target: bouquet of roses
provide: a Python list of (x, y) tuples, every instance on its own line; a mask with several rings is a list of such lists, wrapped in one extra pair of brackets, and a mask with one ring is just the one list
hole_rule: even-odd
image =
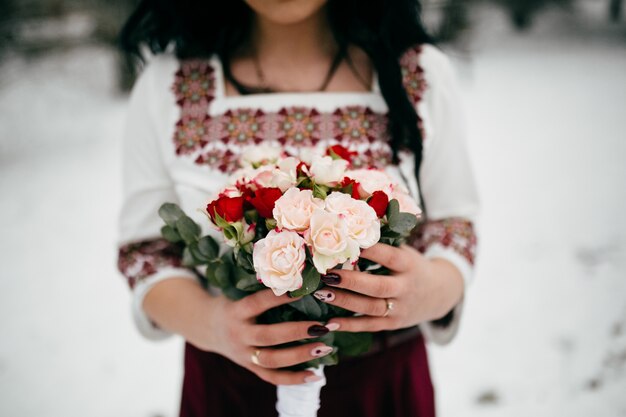
[[(239, 299), (259, 290), (270, 288), (277, 296), (287, 293), (298, 300), (268, 311), (258, 318), (259, 322), (268, 323), (303, 320), (327, 321), (334, 317), (354, 314), (318, 300), (312, 294), (324, 285), (319, 278), (330, 269), (343, 268), (365, 270), (373, 274), (389, 274), (388, 270), (365, 259), (359, 259), (360, 251), (379, 242), (397, 246), (403, 243), (417, 223), (421, 210), (405, 188), (384, 171), (373, 169), (351, 169), (350, 163), (353, 153), (337, 145), (328, 149), (325, 155), (315, 155), (308, 161), (285, 155), (277, 148), (255, 146), (243, 153), (242, 162), (245, 166), (233, 174), (229, 183), (203, 210), (210, 223), (220, 231), (229, 250), (220, 255), (220, 245), (210, 236), (201, 236), (201, 228), (175, 204), (165, 203), (158, 212), (166, 224), (162, 229), (162, 235), (168, 240), (183, 246), (183, 265), (203, 269), (204, 284), (219, 288), (228, 298)], [(318, 339), (334, 349), (332, 354), (309, 361), (299, 368), (317, 368), (338, 363), (338, 355), (356, 355), (368, 350), (372, 339), (371, 334), (361, 333), (331, 332)], [(319, 405), (318, 395), (323, 382), (293, 387), (279, 387), (279, 402), (276, 408), (284, 415), (289, 415), (288, 409), (294, 408), (301, 412), (308, 407), (312, 412), (296, 415), (314, 415)], [(313, 396), (313, 405), (294, 405), (293, 398), (306, 396), (303, 390)]]

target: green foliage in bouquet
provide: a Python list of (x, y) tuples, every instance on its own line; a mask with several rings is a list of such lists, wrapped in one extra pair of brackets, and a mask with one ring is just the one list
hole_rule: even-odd
[[(210, 236), (201, 236), (201, 228), (174, 203), (164, 203), (159, 210), (159, 215), (165, 223), (161, 230), (162, 235), (166, 240), (183, 247), (182, 264), (187, 267), (205, 269), (202, 281), (204, 288), (210, 285), (221, 290), (224, 295), (233, 300), (238, 300), (248, 295), (267, 288), (257, 280), (252, 258), (253, 244), (276, 226), (274, 220), (258, 221), (256, 211), (252, 210), (245, 213), (246, 221), (257, 226), (255, 240), (233, 250), (229, 250), (220, 255), (220, 245)], [(335, 317), (344, 317), (353, 315), (354, 313), (318, 300), (311, 294), (324, 286), (320, 274), (313, 266), (311, 254), (307, 248), (307, 260), (305, 268), (302, 273), (303, 281), (302, 287), (288, 294), (296, 300), (289, 304), (277, 307), (266, 312), (257, 318), (259, 323), (269, 324), (290, 321), (319, 321), (324, 323)], [(332, 354), (289, 368), (292, 369), (303, 369), (321, 364), (332, 365), (338, 363), (339, 355), (356, 356), (369, 350), (373, 339), (371, 333), (353, 333), (336, 331), (315, 339), (308, 339), (297, 343), (309, 343), (313, 341), (320, 341), (336, 349)], [(395, 246), (402, 245), (417, 223), (416, 215), (400, 212), (398, 200), (390, 200), (386, 213), (386, 221), (382, 221), (380, 242)], [(357, 264), (360, 270), (379, 275), (387, 275), (391, 272), (386, 268), (361, 257)], [(217, 215), (216, 223), (222, 230), (224, 237), (237, 239), (243, 232)], [(327, 191), (319, 188), (318, 193), (323, 195)]]

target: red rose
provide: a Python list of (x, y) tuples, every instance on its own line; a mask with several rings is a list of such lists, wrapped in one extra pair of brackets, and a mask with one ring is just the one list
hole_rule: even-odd
[(352, 161), (352, 157), (356, 155), (357, 153), (358, 152), (351, 151), (340, 145), (334, 145), (328, 149), (326, 154), (330, 156), (334, 154), (339, 157), (350, 162)]
[[(351, 197), (355, 199), (361, 199), (359, 191), (360, 184), (356, 181), (353, 179), (346, 177), (344, 177), (344, 178), (340, 184), (340, 185), (342, 189), (346, 189), (347, 187), (351, 186)], [(348, 190), (344, 190), (344, 192), (346, 191)]]
[(375, 191), (369, 199), (368, 198), (367, 204), (371, 206), (375, 211), (379, 218), (384, 216), (386, 212), (389, 201), (388, 196), (382, 191)]
[(235, 222), (240, 220), (243, 216), (243, 207), (244, 199), (242, 196), (236, 197), (227, 197), (223, 196), (211, 202), (207, 206), (207, 211), (213, 221), (215, 222), (215, 215), (216, 213), (221, 217), (228, 222)]
[(248, 200), (255, 208), (258, 212), (261, 217), (266, 218), (273, 218), (272, 212), (274, 208), (276, 201), (283, 195), (282, 191), (278, 188), (273, 187), (269, 188), (261, 188), (256, 191), (254, 197), (249, 198)]

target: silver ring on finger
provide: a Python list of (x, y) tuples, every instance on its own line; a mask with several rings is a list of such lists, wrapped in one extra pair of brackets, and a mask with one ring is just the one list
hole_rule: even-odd
[(387, 317), (394, 308), (394, 302), (389, 299), (385, 298), (384, 300), (386, 304), (386, 309), (382, 317)]
[(261, 350), (259, 349), (255, 349), (253, 353), (251, 355), (251, 362), (256, 365), (259, 366), (260, 366), (259, 357)]

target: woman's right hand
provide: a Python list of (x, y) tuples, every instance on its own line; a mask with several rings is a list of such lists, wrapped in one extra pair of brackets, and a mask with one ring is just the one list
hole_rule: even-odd
[(314, 338), (328, 333), (329, 329), (318, 322), (311, 321), (289, 322), (274, 324), (256, 324), (256, 317), (269, 309), (297, 300), (284, 295), (279, 297), (274, 295), (270, 289), (260, 291), (238, 301), (232, 301), (223, 296), (216, 297), (209, 294), (196, 282), (186, 279), (169, 279), (156, 284), (146, 295), (143, 305), (145, 311), (160, 327), (180, 334), (190, 343), (202, 350), (218, 353), (254, 373), (262, 379), (276, 385), (291, 385), (314, 381), (320, 378), (309, 371), (290, 371), (277, 369), (306, 362), (331, 353), (333, 349), (320, 342), (309, 343), (283, 348), (274, 348), (273, 346), (295, 341)]

